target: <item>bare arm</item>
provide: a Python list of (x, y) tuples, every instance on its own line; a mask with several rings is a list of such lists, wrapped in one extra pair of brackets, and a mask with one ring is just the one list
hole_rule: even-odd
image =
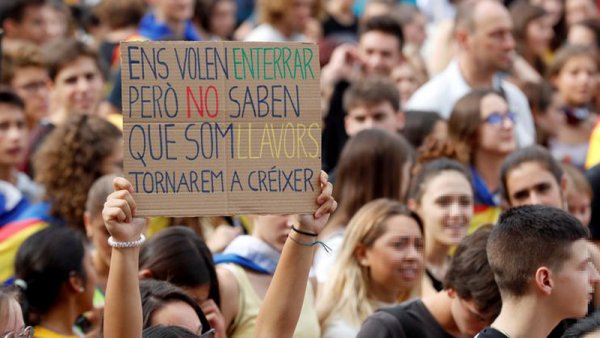
[[(252, 337), (271, 338), (292, 337), (301, 311), (308, 281), (308, 277), (314, 253), (315, 247), (301, 245), (292, 240), (286, 240), (275, 274), (266, 294), (257, 319), (255, 331)], [(317, 199), (318, 209), (314, 215), (303, 215), (299, 217), (298, 228), (303, 231), (318, 233), (324, 226), (330, 215), (335, 209), (337, 205), (331, 195), (333, 186), (327, 182), (327, 175), (322, 171), (321, 176), (321, 194)], [(289, 236), (299, 242), (308, 243), (315, 241), (315, 237), (304, 235), (292, 230)]]
[[(104, 323), (104, 338), (142, 337), (142, 312), (138, 273), (139, 247), (133, 248), (112, 248), (110, 268), (106, 292)], [(132, 188), (129, 182), (122, 178), (116, 178), (113, 183), (115, 190), (107, 199), (103, 212), (103, 216), (106, 227), (116, 241), (121, 242), (138, 240), (148, 220), (141, 218), (135, 218), (135, 203), (130, 193)]]

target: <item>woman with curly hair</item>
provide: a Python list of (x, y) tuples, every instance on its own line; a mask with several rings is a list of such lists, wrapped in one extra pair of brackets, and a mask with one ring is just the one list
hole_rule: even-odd
[(96, 179), (106, 174), (119, 173), (122, 169), (122, 133), (117, 127), (104, 119), (98, 117), (85, 115), (79, 115), (68, 120), (66, 124), (57, 128), (47, 139), (35, 155), (34, 164), (36, 179), (46, 190), (45, 204), (47, 212), (42, 214), (49, 220), (61, 222), (84, 232), (83, 217), (88, 191)]
[(99, 117), (80, 114), (70, 118), (51, 133), (36, 154), (34, 161), (37, 181), (45, 188), (45, 196), (42, 202), (31, 206), (21, 214), (19, 220), (0, 228), (0, 280), (5, 281), (12, 276), (12, 265), (15, 253), (21, 243), (33, 233), (45, 228), (49, 224), (67, 226), (85, 233), (83, 220), (88, 190), (96, 179), (105, 174), (117, 173), (122, 170), (122, 132), (114, 125)]

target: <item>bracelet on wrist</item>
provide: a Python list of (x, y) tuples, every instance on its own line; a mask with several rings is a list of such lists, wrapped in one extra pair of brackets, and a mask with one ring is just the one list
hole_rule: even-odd
[(301, 230), (297, 228), (293, 225), (291, 226), (292, 230), (300, 234), (313, 237), (318, 237), (318, 234), (313, 232), (309, 232), (307, 231)]
[(288, 238), (297, 244), (301, 246), (312, 247), (316, 245), (320, 245), (327, 253), (330, 253), (332, 250), (328, 245), (323, 242), (319, 240), (317, 240), (313, 242), (304, 242), (296, 239), (292, 236), (288, 235)]
[(140, 238), (138, 240), (132, 241), (127, 241), (123, 242), (115, 241), (113, 237), (111, 235), (108, 239), (108, 244), (113, 248), (132, 248), (141, 246), (144, 242), (145, 242), (146, 238), (143, 234), (140, 234)]

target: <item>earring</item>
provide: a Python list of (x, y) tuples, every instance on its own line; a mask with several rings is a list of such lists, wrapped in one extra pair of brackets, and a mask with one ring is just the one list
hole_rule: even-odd
[(79, 292), (82, 293), (86, 290), (85, 289), (82, 285), (79, 289)]

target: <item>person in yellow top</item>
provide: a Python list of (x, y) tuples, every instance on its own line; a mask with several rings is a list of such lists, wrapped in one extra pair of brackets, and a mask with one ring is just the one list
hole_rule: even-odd
[(585, 165), (586, 169), (589, 169), (600, 163), (600, 120), (597, 120), (595, 125), (591, 133), (587, 155)]
[(71, 229), (61, 226), (50, 226), (25, 240), (17, 253), (15, 264), (15, 283), (20, 289), (25, 323), (34, 326), (34, 338), (67, 338), (76, 337), (76, 333), (74, 328), (77, 318), (84, 313), (93, 309), (93, 300), (96, 278), (91, 258), (79, 236)]

